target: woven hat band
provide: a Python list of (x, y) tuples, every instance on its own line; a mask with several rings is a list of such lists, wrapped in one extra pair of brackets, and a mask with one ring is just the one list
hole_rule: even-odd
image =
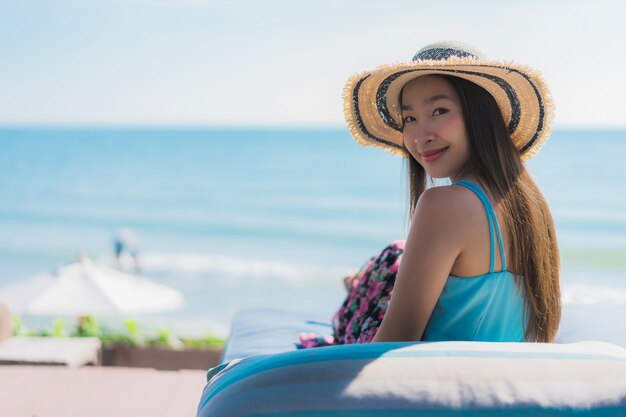
[(430, 48), (430, 49), (419, 51), (412, 59), (412, 61), (431, 60), (445, 60), (453, 56), (461, 58), (473, 58), (477, 59), (478, 57), (468, 51), (464, 51), (451, 48)]

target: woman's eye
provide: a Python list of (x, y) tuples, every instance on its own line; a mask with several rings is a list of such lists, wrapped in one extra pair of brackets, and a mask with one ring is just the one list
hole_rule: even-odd
[(434, 110), (433, 115), (441, 115), (446, 113), (450, 111), (449, 110), (444, 108), (438, 108)]
[(415, 118), (412, 116), (408, 116), (404, 117), (404, 122), (407, 123), (414, 121), (415, 121)]

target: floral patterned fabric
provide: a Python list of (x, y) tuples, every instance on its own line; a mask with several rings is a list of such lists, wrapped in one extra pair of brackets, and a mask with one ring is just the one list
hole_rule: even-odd
[(372, 341), (381, 323), (387, 308), (404, 249), (405, 241), (399, 240), (386, 247), (376, 256), (368, 260), (365, 264), (351, 279), (351, 287), (347, 297), (332, 319), (333, 335), (319, 335), (312, 333), (300, 333), (298, 348), (307, 348), (339, 344), (367, 343)]

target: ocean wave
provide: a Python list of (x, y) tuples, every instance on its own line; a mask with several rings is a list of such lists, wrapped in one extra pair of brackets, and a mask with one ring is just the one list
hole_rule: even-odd
[[(336, 285), (344, 276), (355, 272), (356, 267), (343, 265), (324, 266), (278, 260), (260, 259), (218, 254), (155, 252), (146, 252), (141, 255), (142, 272), (146, 275), (168, 275), (183, 280), (216, 280), (234, 286), (251, 281), (259, 285), (266, 283), (270, 284), (283, 283), (292, 286), (317, 288), (328, 285)], [(603, 303), (616, 304), (626, 304), (626, 286), (596, 283), (592, 285), (579, 283), (566, 283), (562, 283), (562, 299), (564, 304), (586, 305)], [(122, 266), (132, 268), (132, 260), (124, 257)]]
[(555, 217), (558, 221), (567, 223), (574, 226), (580, 226), (588, 228), (593, 228), (597, 226), (611, 227), (618, 226), (622, 227), (626, 225), (626, 212), (623, 211), (624, 203), (615, 205), (615, 207), (608, 208), (595, 205), (587, 207), (562, 207), (558, 206), (553, 209)]
[[(236, 282), (240, 279), (252, 280), (259, 282), (283, 282), (295, 285), (303, 285), (336, 283), (344, 276), (354, 271), (355, 268), (346, 266), (324, 266), (305, 264), (213, 254), (174, 253), (160, 252), (147, 252), (141, 254), (141, 264), (143, 273), (147, 275), (156, 274), (165, 274), (190, 279), (197, 277), (216, 277), (223, 281)], [(132, 260), (125, 258), (122, 263), (125, 268), (132, 267)]]
[(562, 300), (565, 305), (581, 305), (604, 304), (626, 304), (626, 287), (621, 287), (605, 285), (570, 284), (562, 286)]

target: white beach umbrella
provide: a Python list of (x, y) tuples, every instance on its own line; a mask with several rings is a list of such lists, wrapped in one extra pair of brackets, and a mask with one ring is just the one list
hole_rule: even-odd
[(0, 288), (0, 300), (8, 304), (11, 310), (19, 313), (37, 315), (125, 315), (176, 310), (183, 304), (183, 296), (178, 290), (123, 272), (95, 263), (89, 259), (83, 257), (76, 262), (59, 267), (55, 272), (39, 274), (23, 282)]

